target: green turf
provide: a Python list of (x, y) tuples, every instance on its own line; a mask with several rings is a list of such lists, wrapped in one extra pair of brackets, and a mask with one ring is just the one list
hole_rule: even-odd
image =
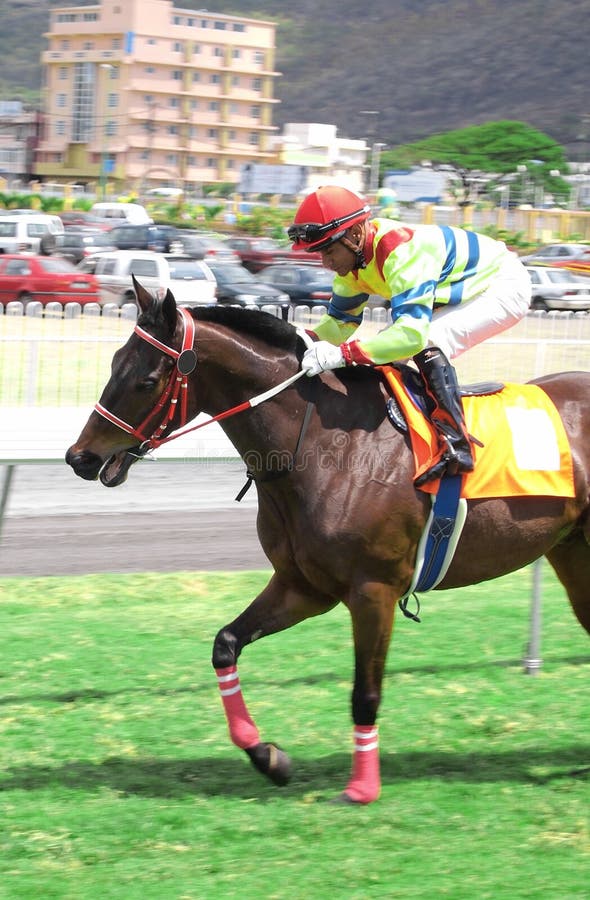
[(590, 772), (590, 646), (553, 577), (543, 572), (543, 667), (536, 678), (523, 674), (532, 575), (528, 570), (476, 588), (425, 595), (421, 625), (399, 618), (389, 659), (380, 723), (383, 793), (379, 802), (367, 808), (333, 806), (329, 802), (346, 784), (350, 766), (351, 728), (349, 716), (352, 652), (348, 615), (343, 608), (246, 648), (239, 664), (243, 691), (264, 738), (276, 740), (293, 757), (294, 778), (286, 788), (274, 788), (252, 769), (244, 755), (229, 743), (209, 657), (214, 636), (265, 583), (268, 573), (142, 575), (0, 580), (0, 898), (119, 898), (143, 900), (178, 898), (354, 898), (538, 898), (542, 900), (586, 900), (590, 870), (589, 776)]

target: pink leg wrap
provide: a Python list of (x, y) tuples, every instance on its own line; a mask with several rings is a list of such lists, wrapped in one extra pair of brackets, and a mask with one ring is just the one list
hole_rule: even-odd
[(379, 764), (378, 731), (377, 726), (356, 726), (354, 728), (354, 752), (352, 773), (351, 778), (345, 790), (345, 794), (352, 800), (359, 803), (369, 803), (379, 798), (380, 790), (380, 775)]
[(232, 742), (241, 749), (246, 749), (254, 746), (260, 742), (258, 730), (248, 713), (242, 694), (236, 665), (229, 667), (215, 670), (217, 677), (222, 701)]

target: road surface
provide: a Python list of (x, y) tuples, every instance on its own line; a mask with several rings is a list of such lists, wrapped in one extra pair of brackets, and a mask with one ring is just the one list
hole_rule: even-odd
[(86, 482), (76, 477), (67, 465), (25, 465), (16, 467), (0, 540), (0, 576), (25, 575), (32, 576), (155, 571), (242, 570), (269, 568), (269, 563), (259, 545), (256, 533), (256, 492), (253, 487), (239, 504), (234, 498), (245, 482), (245, 468), (241, 461), (215, 461), (176, 463), (145, 460), (132, 468), (127, 483), (118, 488), (106, 489), (98, 482)]

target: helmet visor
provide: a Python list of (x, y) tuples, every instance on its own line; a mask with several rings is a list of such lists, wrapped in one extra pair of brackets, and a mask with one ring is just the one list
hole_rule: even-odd
[[(369, 206), (360, 209), (343, 217), (334, 219), (327, 223), (323, 224), (315, 223), (293, 224), (288, 229), (288, 237), (293, 243), (315, 244), (327, 237), (326, 244), (331, 243), (338, 238), (330, 233), (346, 222), (364, 213), (369, 213)], [(341, 237), (344, 232), (341, 232), (339, 236)]]

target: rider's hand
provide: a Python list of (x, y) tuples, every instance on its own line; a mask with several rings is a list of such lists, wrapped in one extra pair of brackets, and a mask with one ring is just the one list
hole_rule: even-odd
[(339, 368), (345, 366), (346, 362), (340, 347), (332, 344), (326, 341), (319, 341), (306, 351), (303, 357), (301, 365), (302, 369), (309, 376), (317, 375), (323, 371)]

